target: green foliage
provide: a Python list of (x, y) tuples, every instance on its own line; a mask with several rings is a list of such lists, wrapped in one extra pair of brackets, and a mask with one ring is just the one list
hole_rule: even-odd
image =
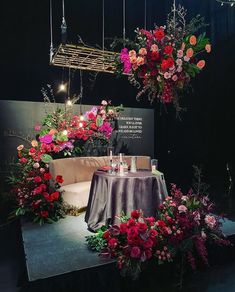
[(106, 246), (106, 242), (104, 238), (103, 237), (104, 232), (107, 230), (107, 227), (104, 226), (100, 229), (99, 229), (95, 235), (87, 236), (86, 235), (86, 239), (89, 249), (91, 249), (93, 251), (101, 252)]
[(49, 163), (52, 159), (51, 155), (47, 154), (42, 154), (40, 157), (43, 163), (44, 162), (45, 163)]

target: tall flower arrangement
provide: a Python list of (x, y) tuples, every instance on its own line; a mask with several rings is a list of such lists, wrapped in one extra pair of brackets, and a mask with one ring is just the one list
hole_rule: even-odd
[(151, 260), (159, 265), (174, 261), (177, 255), (183, 256), (194, 270), (198, 265), (203, 264), (208, 265), (208, 244), (213, 243), (220, 245), (228, 245), (229, 241), (225, 239), (220, 227), (219, 217), (212, 214), (213, 205), (207, 196), (194, 194), (191, 189), (186, 195), (174, 185), (172, 185), (171, 194), (163, 203), (160, 207), (159, 213), (157, 218), (151, 217), (144, 217), (144, 214), (139, 210), (135, 210), (130, 214), (130, 218), (124, 215), (120, 216), (121, 223), (102, 230), (98, 231), (97, 235), (91, 236), (87, 238), (90, 247), (101, 252), (101, 255), (117, 258), (117, 264), (119, 269), (126, 273), (136, 277), (142, 269), (143, 264)]
[(204, 52), (210, 53), (211, 47), (208, 37), (207, 39), (204, 33), (196, 37), (195, 32), (201, 27), (203, 19), (198, 17), (193, 19), (187, 26), (185, 19), (186, 11), (183, 7), (179, 6), (177, 10), (174, 6), (168, 17), (167, 26), (155, 26), (154, 30), (136, 29), (136, 38), (134, 42), (126, 41), (127, 46), (121, 50), (120, 56), (117, 62), (117, 72), (122, 73), (129, 74), (129, 81), (138, 88), (137, 98), (139, 99), (142, 95), (147, 94), (150, 102), (157, 101), (164, 104), (173, 103), (177, 111), (181, 109), (179, 103), (180, 94), (190, 83), (191, 79), (203, 69), (205, 65), (205, 60), (198, 56)]

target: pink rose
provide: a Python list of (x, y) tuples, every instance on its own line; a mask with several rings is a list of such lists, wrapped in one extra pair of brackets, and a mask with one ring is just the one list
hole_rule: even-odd
[(173, 81), (177, 81), (178, 79), (177, 75), (173, 75), (172, 78)]
[(36, 131), (40, 131), (41, 127), (41, 126), (37, 124), (37, 125), (34, 126), (34, 130)]
[(40, 164), (37, 162), (33, 164), (33, 168), (34, 168), (36, 169), (40, 167)]
[(151, 51), (153, 52), (157, 52), (158, 50), (158, 46), (155, 44), (154, 43), (151, 47)]
[(164, 74), (164, 78), (167, 79), (171, 78), (171, 74), (169, 72), (165, 72)]
[(140, 252), (141, 254), (140, 248), (136, 246), (134, 246), (133, 248), (132, 246), (131, 253), (132, 254), (130, 254), (132, 258), (139, 258), (140, 256)]
[(187, 208), (185, 205), (180, 205), (178, 208), (179, 213), (183, 213), (187, 212), (188, 209)]
[(205, 223), (207, 224), (209, 228), (213, 229), (217, 222), (215, 217), (210, 215), (206, 215), (205, 218)]
[(178, 50), (177, 55), (178, 58), (182, 58), (183, 56), (183, 50)]
[(178, 66), (182, 66), (182, 62), (183, 63), (181, 59), (177, 59), (176, 62), (176, 63)]

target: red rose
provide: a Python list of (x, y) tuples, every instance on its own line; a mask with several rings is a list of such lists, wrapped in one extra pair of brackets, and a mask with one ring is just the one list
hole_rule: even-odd
[(141, 254), (140, 248), (136, 246), (132, 247), (131, 251), (131, 255), (130, 253), (131, 257), (135, 258), (139, 258), (140, 256), (140, 252)]
[(20, 159), (20, 163), (25, 164), (26, 164), (28, 160), (27, 159), (23, 157), (23, 158)]
[(165, 35), (164, 30), (161, 28), (154, 31), (154, 36), (158, 41), (159, 39), (159, 41), (163, 39)]
[(56, 181), (57, 183), (61, 183), (61, 185), (64, 181), (62, 176), (61, 175), (57, 175), (56, 177)]
[(49, 173), (44, 173), (44, 179), (46, 180), (50, 180), (52, 177), (53, 176)]
[(174, 60), (170, 57), (168, 58), (163, 60), (161, 64), (161, 66), (162, 70), (166, 70), (170, 68), (174, 65)]
[(53, 198), (48, 194), (50, 193), (44, 192), (43, 195), (47, 202), (52, 202)]
[(148, 260), (149, 259), (152, 257), (152, 253), (151, 249), (147, 249), (145, 250), (145, 254)]
[(103, 238), (107, 240), (108, 239), (110, 238), (110, 232), (108, 230), (103, 233)]
[(128, 237), (128, 239), (132, 239), (138, 236), (139, 232), (138, 233), (138, 228), (137, 227), (133, 227), (131, 228), (127, 231)]
[(48, 211), (42, 211), (40, 212), (41, 216), (41, 217), (46, 218), (48, 218), (49, 214)]
[(89, 112), (87, 116), (89, 118), (87, 119), (94, 120), (95, 120), (96, 117), (94, 113), (93, 112)]
[(38, 208), (40, 204), (42, 201), (41, 199), (33, 202), (32, 201), (32, 206), (34, 209)]
[(58, 199), (60, 195), (60, 194), (57, 190), (55, 193), (54, 191), (51, 195), (52, 201), (58, 200)]
[(164, 49), (164, 53), (168, 55), (171, 55), (173, 51), (173, 47), (169, 45), (167, 45)]
[(159, 58), (159, 53), (155, 51), (153, 52), (151, 52), (151, 60), (153, 61), (157, 61)]
[(34, 179), (35, 184), (36, 183), (40, 183), (42, 180), (40, 176), (36, 176)]
[(139, 218), (141, 214), (139, 210), (135, 210), (131, 212), (131, 217), (134, 219), (138, 219)]
[(36, 153), (36, 149), (34, 148), (30, 148), (29, 153), (29, 155), (34, 155)]
[(145, 232), (146, 231), (148, 227), (147, 224), (140, 222), (138, 224), (139, 232)]
[(96, 123), (91, 123), (90, 125), (90, 129), (93, 130), (97, 130), (97, 126)]
[(113, 248), (115, 248), (118, 244), (118, 240), (115, 238), (111, 238), (108, 242), (108, 247)]
[(170, 68), (174, 66), (174, 62), (173, 58), (169, 57), (168, 59), (167, 57), (167, 60), (169, 68)]
[(151, 229), (149, 232), (149, 237), (151, 238), (155, 238), (158, 234), (158, 233), (155, 229)]
[(153, 226), (155, 222), (155, 218), (153, 217), (146, 217), (145, 220), (146, 222), (152, 226)]
[(40, 187), (42, 191), (44, 191), (48, 188), (47, 187), (45, 184), (41, 184)]
[(120, 226), (120, 232), (121, 234), (125, 234), (127, 231), (127, 224), (125, 223), (121, 223)]
[(152, 76), (153, 77), (157, 75), (158, 73), (157, 69), (153, 69), (152, 71), (151, 69), (150, 76)]
[(165, 227), (166, 225), (164, 221), (160, 220), (158, 220), (157, 223), (158, 226), (161, 227)]
[(129, 219), (126, 224), (127, 224), (128, 229), (129, 228), (136, 225), (136, 221), (132, 219)]
[(148, 240), (144, 241), (144, 248), (146, 248), (147, 249), (152, 247), (153, 245), (153, 241), (149, 238)]

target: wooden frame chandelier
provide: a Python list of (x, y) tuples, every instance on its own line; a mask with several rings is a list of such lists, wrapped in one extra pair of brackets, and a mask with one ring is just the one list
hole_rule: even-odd
[[(63, 14), (61, 28), (61, 35), (62, 43), (54, 50), (53, 43), (52, 18), (52, 0), (50, 0), (50, 32), (51, 36), (50, 55), (50, 65), (66, 68), (85, 70), (98, 72), (113, 73), (115, 72), (115, 60), (119, 54), (115, 52), (105, 50), (104, 45), (104, 0), (103, 1), (103, 21), (102, 44), (102, 49), (98, 49), (86, 46), (87, 45), (78, 45), (66, 44), (67, 36), (67, 27), (65, 19), (64, 0), (62, 0), (62, 4)], [(123, 0), (123, 39), (125, 39), (125, 0)]]

